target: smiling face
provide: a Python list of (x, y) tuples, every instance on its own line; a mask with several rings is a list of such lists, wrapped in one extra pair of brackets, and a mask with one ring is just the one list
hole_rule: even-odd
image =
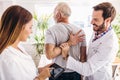
[(102, 16), (103, 12), (102, 10), (97, 10), (99, 11), (93, 11), (91, 24), (93, 25), (93, 30), (97, 32), (100, 32), (104, 30), (105, 28), (105, 21)]
[(18, 38), (19, 41), (26, 41), (29, 36), (32, 32), (33, 20), (30, 20), (27, 24), (23, 25), (23, 26), (22, 30)]

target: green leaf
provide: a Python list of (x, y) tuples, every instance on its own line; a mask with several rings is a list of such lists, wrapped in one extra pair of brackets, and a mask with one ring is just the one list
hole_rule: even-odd
[(45, 32), (48, 28), (49, 25), (48, 22), (51, 17), (51, 15), (43, 15), (39, 18), (35, 12), (33, 16), (33, 17), (35, 21), (37, 32), (38, 30), (40, 34), (39, 35), (37, 34), (34, 35), (34, 38), (36, 42), (36, 50), (38, 53), (39, 54), (43, 53), (44, 49), (44, 44), (45, 36)]

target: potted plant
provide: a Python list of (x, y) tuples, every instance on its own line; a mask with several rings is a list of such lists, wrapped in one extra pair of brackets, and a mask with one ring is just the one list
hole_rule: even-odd
[(39, 61), (42, 53), (43, 55), (44, 53), (44, 44), (45, 36), (45, 32), (48, 28), (49, 24), (48, 23), (50, 19), (51, 15), (43, 15), (39, 18), (37, 14), (35, 12), (33, 16), (34, 20), (34, 25), (36, 28), (36, 30), (34, 36), (35, 44), (34, 45), (36, 49), (36, 52), (34, 56), (33, 57), (34, 60), (37, 66), (38, 66)]
[(39, 18), (35, 12), (33, 18), (34, 16), (34, 19), (36, 27), (36, 32), (34, 38), (36, 42), (35, 44), (36, 46), (36, 50), (38, 54), (39, 55), (44, 53), (44, 44), (45, 36), (45, 32), (48, 28), (48, 24), (49, 26), (48, 22), (51, 16), (52, 15), (43, 15)]

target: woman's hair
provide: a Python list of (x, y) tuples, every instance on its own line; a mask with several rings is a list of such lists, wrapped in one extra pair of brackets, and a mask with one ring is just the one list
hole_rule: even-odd
[(101, 3), (93, 7), (93, 8), (95, 11), (100, 10), (104, 11), (103, 12), (102, 17), (103, 15), (104, 20), (107, 18), (111, 17), (111, 23), (113, 21), (116, 15), (116, 11), (114, 7), (111, 3), (107, 2), (102, 2), (104, 3)]
[(55, 11), (55, 12), (59, 11), (62, 15), (62, 17), (69, 17), (71, 14), (71, 10), (67, 3), (63, 2), (61, 2), (56, 6)]
[(32, 19), (32, 14), (27, 10), (20, 6), (16, 5), (12, 6), (10, 6), (10, 7), (6, 9), (1, 18), (0, 23), (0, 53), (8, 46), (14, 43), (17, 39), (22, 29), (22, 27)]

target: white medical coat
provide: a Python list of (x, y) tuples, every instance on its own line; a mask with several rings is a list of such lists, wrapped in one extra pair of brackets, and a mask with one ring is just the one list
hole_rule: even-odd
[(27, 54), (23, 48), (19, 46), (19, 47), (23, 52), (23, 53), (19, 51), (11, 46), (7, 48), (1, 53), (3, 54), (0, 54), (0, 80), (33, 80), (37, 74), (37, 70), (33, 61), (30, 55)]
[(68, 58), (67, 64), (67, 68), (74, 70), (81, 74), (85, 76), (87, 76), (86, 79), (87, 80), (112, 80), (112, 67), (111, 65), (115, 58), (116, 54), (118, 51), (118, 40), (116, 35), (113, 30), (114, 29), (112, 29), (100, 38), (93, 42), (92, 43), (93, 37), (92, 38), (90, 41), (88, 49), (87, 58), (87, 62), (82, 63), (82, 62), (77, 61), (73, 58), (70, 55)]

